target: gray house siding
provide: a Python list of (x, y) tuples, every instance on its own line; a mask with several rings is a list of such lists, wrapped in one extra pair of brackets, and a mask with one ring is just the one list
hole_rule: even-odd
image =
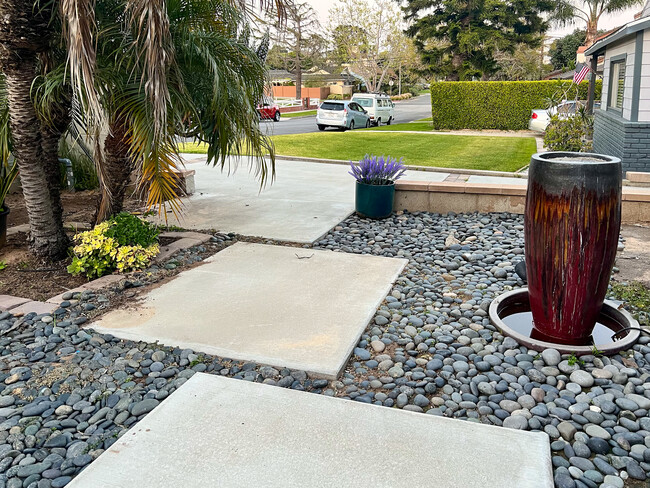
[[(650, 31), (646, 28), (626, 35), (598, 50), (604, 57), (603, 87), (601, 109), (594, 111), (594, 133), (593, 140), (595, 152), (612, 155), (621, 159), (624, 171), (637, 171), (650, 172)], [(609, 92), (614, 84), (610, 78), (612, 61), (625, 60), (626, 66), (622, 109), (609, 106)]]
[(594, 124), (594, 135), (593, 139), (595, 152), (614, 156), (622, 159), (623, 171), (639, 171), (650, 172), (650, 122), (632, 122), (625, 120), (618, 115), (610, 111), (596, 110)]

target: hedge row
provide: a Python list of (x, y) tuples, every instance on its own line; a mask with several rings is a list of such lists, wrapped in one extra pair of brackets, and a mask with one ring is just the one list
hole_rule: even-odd
[[(546, 81), (466, 82), (435, 82), (431, 84), (432, 112), (433, 125), (435, 129), (485, 129), (518, 130), (527, 129), (531, 110), (547, 108), (547, 98), (554, 97), (557, 93), (568, 89), (573, 82), (565, 80), (552, 80)], [(583, 81), (579, 87), (579, 99), (587, 100), (588, 82)], [(596, 86), (596, 100), (600, 99), (602, 81), (598, 80)], [(574, 87), (568, 91), (570, 99), (575, 98), (576, 91)]]

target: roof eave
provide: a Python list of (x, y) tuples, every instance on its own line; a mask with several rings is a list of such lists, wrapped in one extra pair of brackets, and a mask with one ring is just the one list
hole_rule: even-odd
[(630, 23), (608, 36), (598, 41), (588, 48), (584, 53), (586, 56), (597, 55), (601, 53), (607, 46), (626, 37), (636, 33), (636, 32), (650, 28), (650, 17), (639, 19)]

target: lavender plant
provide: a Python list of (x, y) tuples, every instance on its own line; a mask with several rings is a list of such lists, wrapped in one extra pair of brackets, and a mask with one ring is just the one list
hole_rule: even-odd
[(356, 164), (350, 161), (351, 170), (349, 173), (359, 182), (371, 185), (388, 185), (392, 184), (403, 175), (406, 169), (403, 163), (403, 158), (398, 159), (387, 156), (375, 156), (366, 154), (365, 157)]

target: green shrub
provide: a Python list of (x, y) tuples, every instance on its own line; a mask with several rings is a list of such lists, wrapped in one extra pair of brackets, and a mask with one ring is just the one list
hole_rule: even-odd
[[(558, 93), (566, 94), (561, 98), (576, 99), (576, 94), (581, 101), (587, 98), (588, 84), (585, 80), (577, 89), (571, 81), (553, 80), (547, 81), (468, 82), (435, 82), (431, 84), (432, 112), (433, 129), (477, 129), (526, 130), (532, 109), (547, 109), (549, 99), (558, 99)], [(600, 99), (602, 83), (599, 79), (596, 84), (596, 100)]]
[(340, 94), (331, 94), (326, 98), (329, 100), (343, 100), (343, 96)]
[(123, 213), (110, 220), (97, 225), (94, 229), (76, 234), (73, 238), (76, 244), (72, 250), (74, 255), (72, 262), (68, 267), (68, 272), (74, 275), (84, 274), (89, 278), (100, 277), (116, 270), (120, 272), (127, 272), (146, 268), (159, 251), (157, 240), (158, 231), (149, 224), (141, 221), (139, 226), (134, 220), (141, 220), (136, 217), (126, 218), (130, 214)]
[(106, 236), (115, 239), (120, 246), (131, 245), (139, 245), (145, 248), (158, 241), (159, 230), (155, 226), (127, 212), (122, 212), (109, 220), (111, 225), (106, 232)]
[(587, 152), (592, 150), (593, 120), (589, 117), (578, 115), (573, 117), (563, 118), (552, 116), (544, 136), (544, 144), (550, 151), (564, 151)]

